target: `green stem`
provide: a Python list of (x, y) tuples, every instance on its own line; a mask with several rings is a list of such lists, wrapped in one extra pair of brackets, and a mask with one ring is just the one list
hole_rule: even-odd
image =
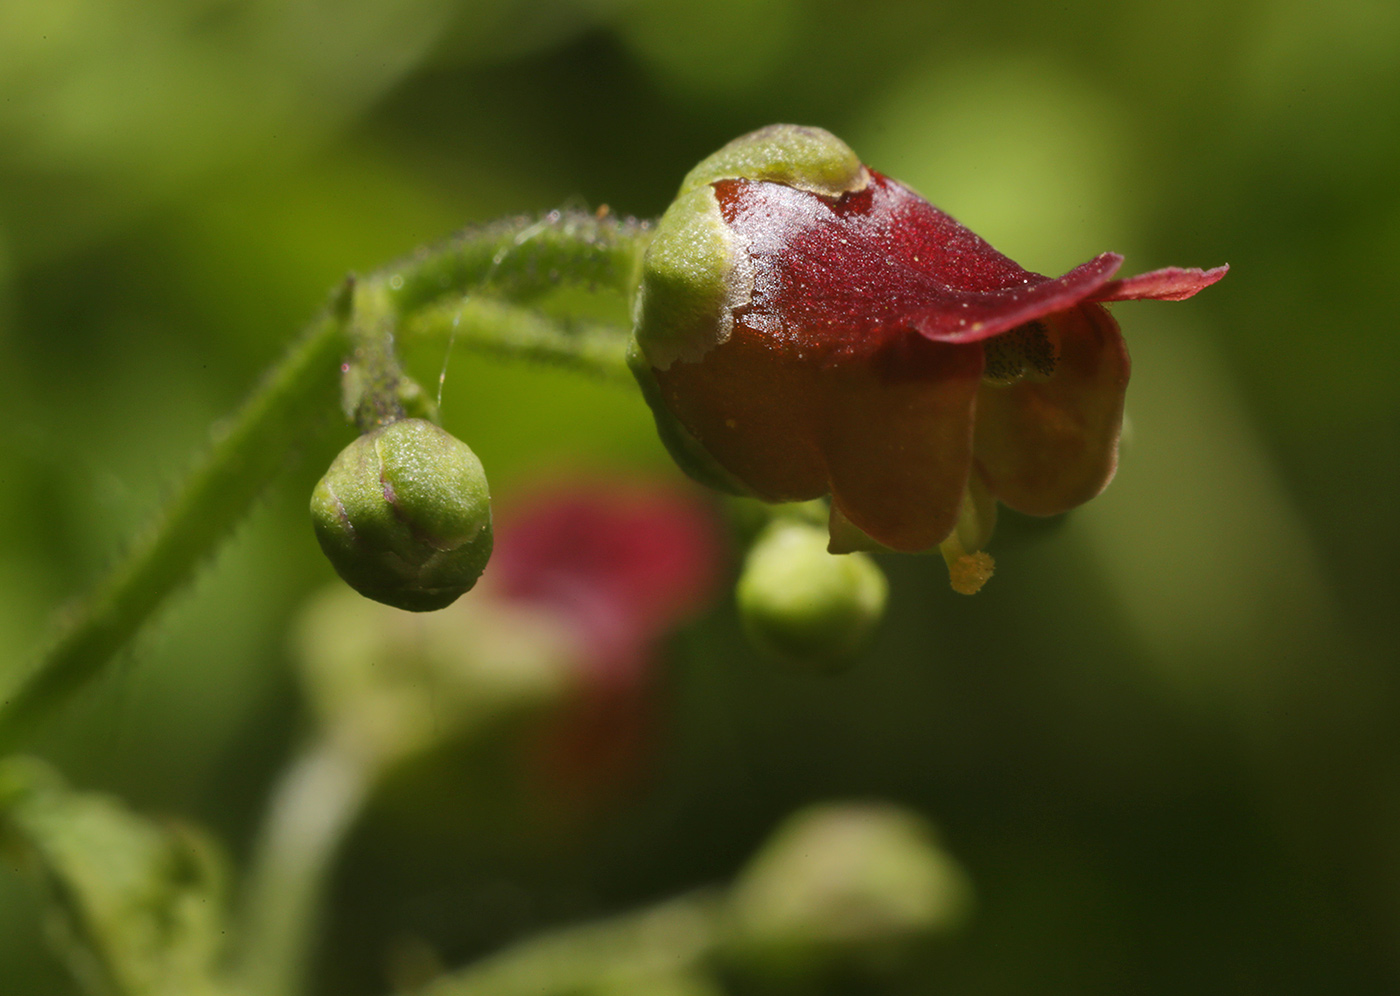
[(358, 815), (373, 779), (365, 765), (330, 739), (322, 738), (305, 751), (284, 773), (272, 797), (268, 815), (253, 858), (239, 939), (241, 959), (235, 966), (234, 990), (257, 996), (292, 996), (303, 991), (304, 976), (315, 938), (326, 879), (341, 842)]
[(318, 319), (229, 422), (215, 428), (213, 442), (159, 519), (139, 537), (122, 560), (83, 605), (66, 620), (59, 635), (19, 685), (0, 704), (0, 751), (10, 747), (37, 721), (86, 682), (130, 639), (168, 593), (189, 579), (197, 565), (244, 514), (269, 480), (278, 472), (320, 414), (334, 406), (335, 374), (345, 347), (344, 333), (348, 296), (342, 290), (334, 306)]
[(625, 377), (625, 331), (619, 327), (551, 319), (518, 305), (541, 297), (565, 281), (630, 296), (638, 285), (642, 255), (653, 234), (646, 222), (560, 210), (535, 218), (517, 218), (473, 229), (449, 243), (342, 287), (331, 309), (317, 321), (214, 440), (171, 503), (87, 600), (68, 618), (56, 640), (0, 704), (0, 752), (10, 747), (37, 721), (91, 679), (230, 530), (324, 412), (334, 411), (334, 373), (348, 357), (342, 399), (362, 432), (403, 415), (406, 407), (431, 418), (433, 405), (400, 370), (394, 350), (394, 334), (402, 328), (411, 336), (448, 336), (455, 326), (464, 343), (503, 353), (551, 361), (611, 377)]
[(629, 329), (606, 323), (555, 320), (537, 311), (488, 298), (475, 296), (446, 301), (421, 310), (404, 321), (400, 335), (406, 346), (425, 341), (454, 341), (457, 345), (492, 354), (550, 363), (613, 380), (632, 381), (626, 360)]
[(342, 386), (342, 405), (347, 417), (364, 434), (402, 418), (405, 412), (400, 392), (405, 379), (395, 350), (396, 315), (383, 280), (358, 281), (354, 291), (348, 334), (351, 349), (345, 365)]
[(514, 217), (468, 230), (450, 242), (375, 275), (389, 286), (396, 312), (403, 316), (449, 297), (482, 292), (522, 304), (551, 291), (564, 281), (631, 295), (639, 284), (642, 255), (655, 232), (651, 223), (577, 211), (552, 211), (540, 217)]

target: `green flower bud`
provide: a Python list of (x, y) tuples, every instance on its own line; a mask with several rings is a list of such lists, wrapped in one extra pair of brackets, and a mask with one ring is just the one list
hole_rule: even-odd
[(916, 814), (887, 804), (827, 804), (802, 811), (789, 819), (750, 863), (730, 894), (725, 948), (731, 959), (751, 972), (773, 979), (800, 979), (833, 967), (876, 969), (893, 967), (912, 944), (960, 926), (970, 907), (971, 888), (961, 867), (941, 848), (931, 827)]
[(831, 669), (845, 663), (861, 648), (884, 613), (888, 587), (884, 574), (872, 558), (862, 553), (830, 555), (826, 530), (813, 523), (781, 518), (768, 527), (751, 548), (736, 587), (736, 599), (745, 629), (756, 646), (789, 663)]
[(377, 601), (409, 611), (430, 611), (445, 607), (474, 585), (489, 558), (492, 545), (491, 514), (487, 484), (481, 462), (465, 444), (429, 421), (404, 419), (362, 435), (339, 454), (312, 494), (311, 511), (318, 541), (340, 576), (358, 592)]

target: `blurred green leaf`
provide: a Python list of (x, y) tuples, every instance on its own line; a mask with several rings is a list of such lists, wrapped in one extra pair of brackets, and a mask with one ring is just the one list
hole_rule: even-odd
[(698, 894), (671, 900), (647, 909), (537, 937), (464, 970), (441, 977), (422, 991), (422, 996), (606, 996), (625, 993), (699, 996), (702, 992), (695, 974), (713, 946), (716, 908), (713, 895)]
[(0, 842), (16, 850), (45, 882), (54, 940), (87, 991), (102, 996), (198, 996), (220, 992), (215, 979), (216, 964), (224, 942), (224, 869), (221, 856), (206, 838), (186, 827), (162, 826), (130, 812), (118, 801), (102, 794), (70, 791), (52, 769), (37, 760), (20, 757), (0, 761)]

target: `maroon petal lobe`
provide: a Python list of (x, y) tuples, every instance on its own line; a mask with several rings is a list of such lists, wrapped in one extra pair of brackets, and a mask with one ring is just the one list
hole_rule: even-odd
[(1187, 299), (1223, 278), (1229, 270), (1228, 264), (1210, 270), (1170, 267), (1107, 283), (1090, 299), (1097, 302), (1148, 299), (1178, 301)]
[(797, 501), (830, 493), (836, 506), (856, 526), (884, 546), (909, 553), (936, 546), (953, 529), (971, 467), (973, 411), (983, 367), (983, 350), (975, 344), (934, 343), (907, 329), (870, 355), (853, 357), (836, 349), (800, 358), (792, 348), (777, 348), (741, 323), (730, 340), (714, 348), (698, 362), (677, 361), (655, 377), (674, 414), (719, 464), (768, 501)]
[(729, 340), (710, 350), (697, 363), (679, 360), (653, 373), (668, 409), (718, 464), (766, 502), (787, 502), (811, 499), (827, 493), (826, 471), (814, 429), (821, 419), (823, 369), (817, 357), (806, 363), (739, 324)]
[(1054, 515), (1076, 507), (1101, 492), (1114, 475), (1125, 392), (1129, 377), (1129, 358), (1116, 322), (1101, 305), (1090, 304), (1043, 318), (1040, 322), (1057, 353), (1053, 374), (1044, 380), (1028, 377), (1006, 387), (984, 382), (978, 394), (975, 451), (976, 466), (991, 493), (1010, 508), (1033, 515)]
[(973, 414), (983, 367), (982, 349), (975, 345), (935, 343), (908, 332), (878, 353), (872, 362), (827, 371), (820, 448), (827, 465), (833, 506), (861, 531), (884, 546), (902, 552), (924, 552), (937, 546), (956, 526), (972, 463)]

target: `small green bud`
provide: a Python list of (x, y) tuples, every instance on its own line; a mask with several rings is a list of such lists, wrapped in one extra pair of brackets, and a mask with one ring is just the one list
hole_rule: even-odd
[(888, 589), (884, 574), (872, 558), (862, 553), (830, 555), (826, 530), (814, 523), (784, 518), (772, 523), (750, 549), (736, 588), (736, 600), (746, 632), (757, 646), (789, 663), (831, 669), (847, 661), (861, 648), (884, 612)]
[(833, 967), (879, 969), (895, 967), (911, 945), (959, 926), (970, 908), (971, 888), (961, 867), (941, 848), (931, 827), (919, 815), (889, 804), (818, 805), (792, 816), (752, 860), (730, 892), (726, 951), (737, 964), (772, 980), (803, 978)]
[(492, 547), (491, 513), (486, 479), (480, 461), (465, 444), (429, 421), (406, 418), (360, 436), (339, 454), (312, 494), (311, 511), (317, 538), (338, 574), (354, 589), (369, 598), (409, 611), (430, 611), (445, 607), (473, 586), (484, 568)]

